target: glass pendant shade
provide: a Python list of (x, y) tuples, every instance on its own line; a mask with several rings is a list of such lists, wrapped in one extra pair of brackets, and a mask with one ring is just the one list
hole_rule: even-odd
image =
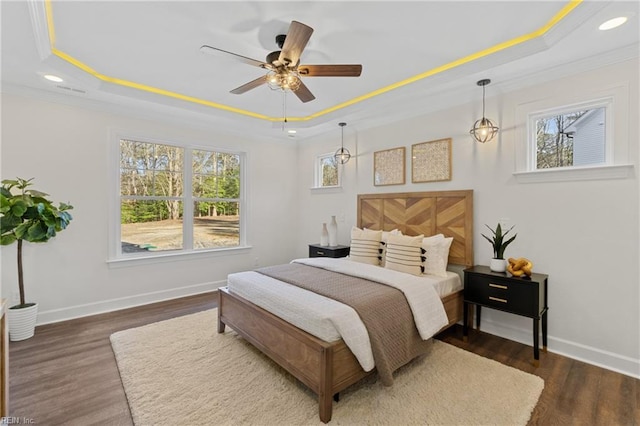
[(348, 149), (344, 148), (344, 126), (346, 126), (346, 123), (342, 122), (338, 124), (341, 128), (341, 148), (336, 151), (334, 155), (335, 161), (340, 164), (345, 164), (351, 159), (351, 155)]
[(483, 90), (482, 118), (476, 121), (469, 133), (473, 136), (476, 141), (483, 143), (491, 141), (498, 133), (499, 129), (491, 120), (485, 117), (485, 86), (489, 84), (492, 81), (488, 79), (484, 79), (477, 82), (477, 85), (482, 86)]

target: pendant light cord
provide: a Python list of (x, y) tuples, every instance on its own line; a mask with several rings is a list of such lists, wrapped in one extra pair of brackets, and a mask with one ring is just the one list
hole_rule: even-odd
[(486, 85), (484, 85), (482, 86), (483, 90), (483, 108), (482, 117), (484, 120), (485, 116), (485, 89)]

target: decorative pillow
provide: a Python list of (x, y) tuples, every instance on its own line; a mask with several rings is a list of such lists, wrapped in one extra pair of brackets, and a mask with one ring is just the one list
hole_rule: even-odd
[(402, 235), (401, 231), (397, 229), (395, 229), (391, 231), (382, 231), (382, 237), (380, 245), (380, 251), (381, 255), (380, 262), (380, 266), (384, 267), (385, 266), (386, 258), (386, 247), (389, 235)]
[(375, 265), (379, 265), (381, 256), (380, 249), (380, 245), (382, 237), (382, 231), (374, 231), (365, 229), (361, 229), (354, 226), (351, 231), (350, 260), (363, 263)]
[(447, 277), (446, 270), (448, 263), (449, 250), (453, 240), (452, 237), (445, 238), (441, 233), (439, 238), (436, 234), (436, 236), (425, 238), (422, 243), (422, 248), (424, 249), (423, 274), (433, 275), (441, 277)]
[(423, 235), (413, 237), (398, 235), (394, 235), (390, 234), (388, 238), (386, 252), (386, 259), (385, 268), (416, 275), (422, 275), (422, 247)]

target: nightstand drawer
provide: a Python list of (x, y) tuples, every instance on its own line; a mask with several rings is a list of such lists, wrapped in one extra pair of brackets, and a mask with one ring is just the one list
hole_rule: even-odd
[(309, 257), (322, 257), (339, 258), (349, 256), (350, 246), (322, 246), (315, 244), (309, 244)]
[(504, 280), (497, 277), (493, 277), (469, 275), (465, 283), (465, 301), (474, 303), (522, 315), (533, 317), (537, 317), (540, 312), (537, 312), (539, 305), (539, 288), (538, 283), (525, 280), (516, 281), (512, 279)]

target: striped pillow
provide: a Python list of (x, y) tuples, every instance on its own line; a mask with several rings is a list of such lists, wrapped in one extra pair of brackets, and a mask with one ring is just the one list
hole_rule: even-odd
[(413, 237), (398, 235), (389, 235), (386, 250), (386, 259), (385, 268), (420, 276), (422, 272), (423, 251), (422, 247), (423, 235)]
[(382, 231), (374, 231), (365, 229), (361, 229), (354, 226), (351, 232), (351, 241), (349, 258), (354, 261), (374, 265), (379, 265), (381, 255), (380, 250), (380, 244), (382, 236)]
[[(397, 229), (393, 229), (395, 230), (387, 231), (382, 231), (382, 233), (379, 253), (380, 251), (380, 266), (384, 267), (385, 265), (386, 251), (386, 246), (389, 234), (398, 235), (402, 235), (401, 231)], [(363, 229), (367, 230), (367, 228)]]

